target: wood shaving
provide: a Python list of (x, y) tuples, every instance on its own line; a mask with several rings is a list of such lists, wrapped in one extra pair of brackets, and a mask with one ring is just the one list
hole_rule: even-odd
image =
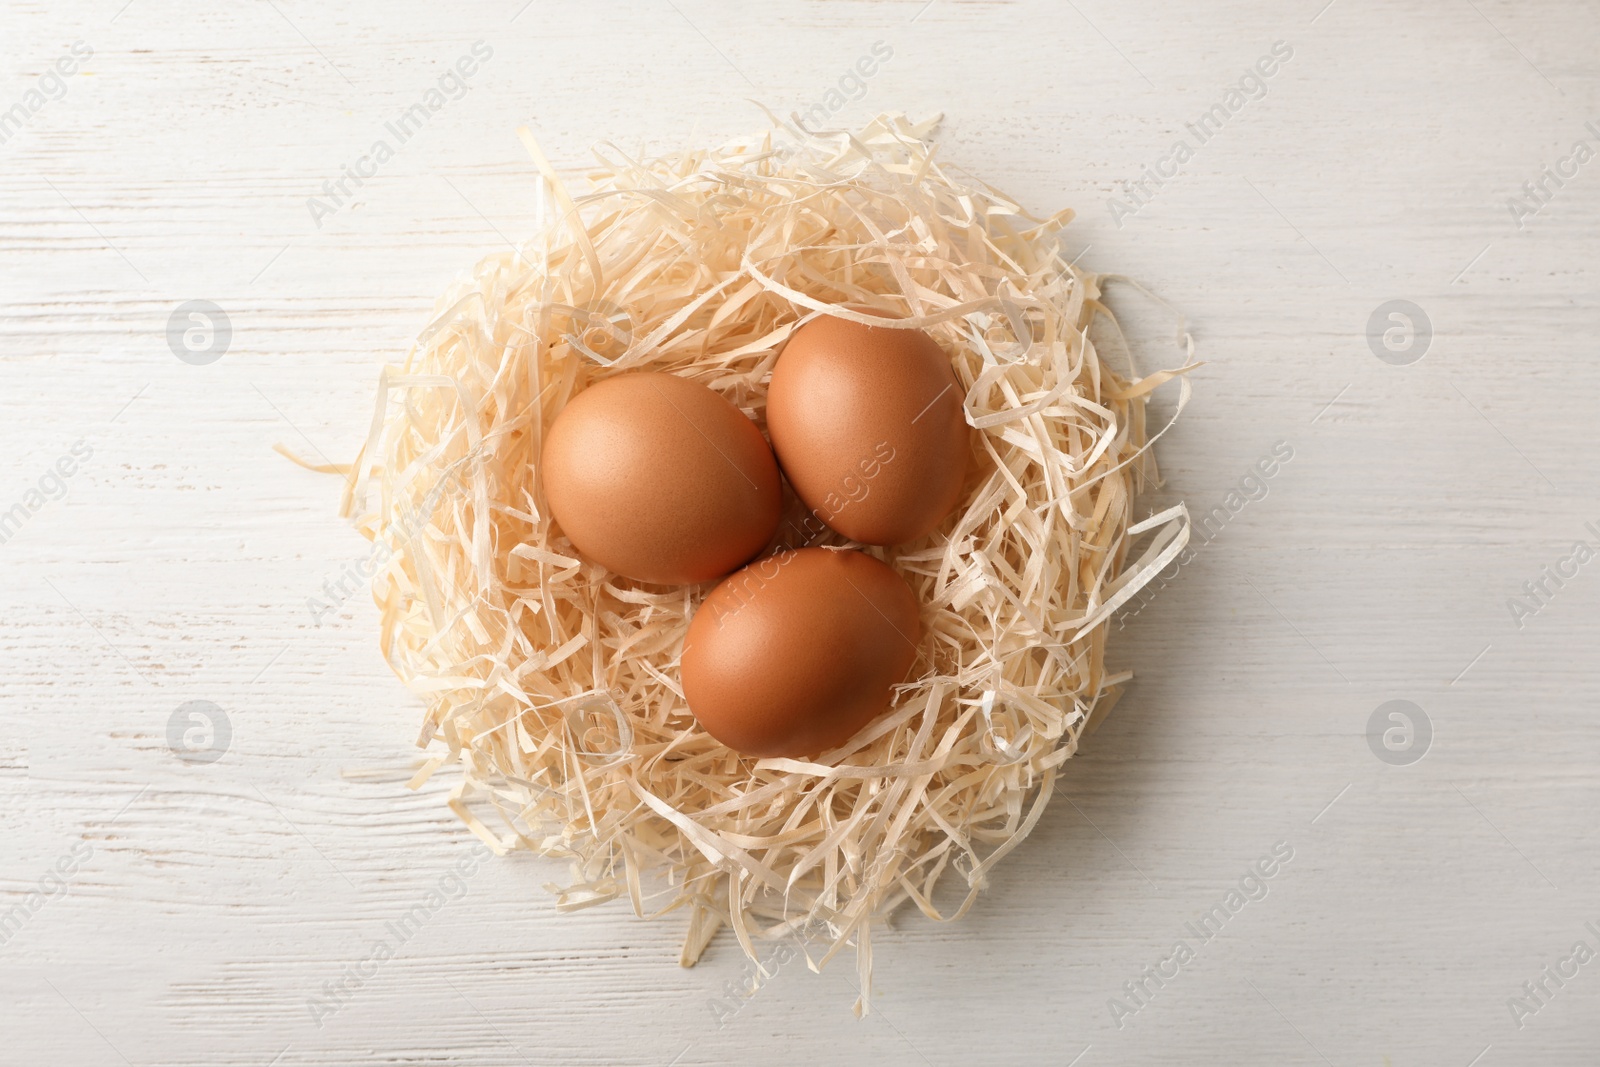
[[(820, 946), (813, 969), (853, 945), (861, 978), (858, 1014), (869, 1008), (872, 930), (907, 903), (936, 921), (958, 918), (971, 907), (992, 868), (1036, 826), (1062, 766), (1131, 676), (1105, 669), (1106, 619), (1184, 549), (1189, 521), (1181, 505), (1135, 523), (1134, 495), (1156, 476), (1144, 414), (1150, 391), (1175, 377), (1185, 404), (1194, 344), (1183, 366), (1143, 377), (1120, 373), (1097, 355), (1090, 326), (1116, 326), (1101, 301), (1102, 279), (1071, 266), (1060, 235), (1072, 212), (1037, 220), (997, 191), (938, 164), (930, 122), (884, 114), (857, 133), (801, 134), (786, 126), (715, 149), (640, 160), (601, 145), (588, 194), (571, 196), (526, 131), (522, 135), (539, 169), (537, 234), (515, 249), (487, 257), (448, 290), (402, 366), (384, 370), (369, 438), (350, 474), (343, 509), (391, 552), (373, 582), (386, 658), (428, 708), (418, 745), (441, 745), (409, 784), (417, 788), (448, 756), (465, 770), (449, 805), (496, 852), (523, 849), (572, 861), (572, 882), (554, 889), (564, 910), (625, 898), (641, 917), (683, 912), (687, 967), (725, 924), (754, 961), (757, 942), (801, 934)], [(981, 449), (959, 509), (924, 541), (870, 551), (902, 573), (922, 601), (925, 633), (913, 681), (898, 688), (893, 708), (844, 746), (812, 760), (741, 758), (696, 727), (677, 681), (681, 640), (708, 586), (662, 589), (624, 580), (585, 560), (553, 529), (538, 472), (540, 443), (553, 418), (578, 391), (610, 375), (648, 367), (703, 381), (764, 426), (765, 390), (781, 343), (816, 313), (930, 332), (952, 356)], [(779, 543), (849, 544), (828, 530), (813, 538), (793, 500)], [(897, 323), (840, 307), (847, 303), (892, 311)], [(1152, 534), (1134, 562), (1131, 545)]]

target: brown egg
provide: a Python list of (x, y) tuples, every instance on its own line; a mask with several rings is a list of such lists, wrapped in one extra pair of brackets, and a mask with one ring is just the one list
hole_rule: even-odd
[(724, 576), (762, 551), (776, 530), (781, 506), (780, 476), (771, 452), (757, 427), (733, 404), (704, 385), (667, 373), (637, 372), (603, 379), (574, 396), (558, 415), (545, 438), (539, 471), (553, 517), (580, 553), (621, 575), (650, 583), (699, 583)]
[(717, 586), (696, 611), (685, 638), (679, 676), (690, 708), (701, 726), (720, 742), (748, 756), (812, 756), (843, 743), (889, 707), (892, 687), (904, 681), (917, 655), (921, 627), (916, 596), (891, 567), (859, 551), (809, 547), (771, 556), (749, 565)]
[(797, 495), (819, 520), (853, 540), (885, 546), (915, 540), (933, 531), (955, 507), (961, 496), (970, 450), (969, 429), (963, 414), (963, 392), (946, 353), (924, 331), (863, 326), (823, 314), (792, 334), (774, 367), (767, 400), (767, 427), (778, 459)]

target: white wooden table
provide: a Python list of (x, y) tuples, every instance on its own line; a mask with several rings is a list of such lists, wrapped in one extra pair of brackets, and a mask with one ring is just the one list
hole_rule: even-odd
[[(1596, 639), (1600, 573), (1572, 543), (1598, 546), (1600, 160), (1572, 157), (1574, 141), (1600, 150), (1600, 11), (1580, 0), (1353, 0), (1019, 3), (954, 0), (740, 5), (654, 0), (621, 5), (248, 2), (222, 5), (14, 0), (0, 11), (0, 447), (3, 451), (0, 635), (0, 1062), (7, 1064), (1074, 1064), (1590, 1065), (1600, 1060), (1600, 961), (1573, 958), (1575, 942), (1600, 952)], [(912, 914), (876, 940), (876, 1012), (856, 1022), (849, 960), (816, 975), (791, 962), (753, 998), (730, 997), (748, 973), (734, 945), (719, 939), (696, 970), (678, 969), (679, 923), (638, 921), (621, 905), (558, 916), (544, 887), (565, 872), (528, 856), (472, 865), (472, 841), (441, 803), (448, 780), (407, 792), (419, 706), (381, 662), (369, 598), (353, 595), (319, 625), (308, 606), (366, 547), (335, 514), (337, 484), (281, 460), (271, 444), (345, 461), (363, 435), (378, 366), (401, 355), (448, 277), (533, 225), (532, 171), (513, 130), (528, 121), (558, 166), (580, 166), (596, 139), (647, 150), (721, 140), (764, 121), (749, 99), (854, 126), (879, 110), (946, 113), (943, 155), (1042, 210), (1074, 205), (1084, 266), (1134, 275), (1189, 313), (1204, 360), (1192, 406), (1159, 450), (1169, 484), (1148, 501), (1218, 512), (1210, 543), (1115, 636), (1111, 663), (1138, 671), (1134, 688), (1067, 771), (1052, 809), (967, 920), (939, 927)], [(203, 366), (174, 358), (167, 321), (186, 300), (214, 301), (232, 324), (224, 356)], [(360, 160), (480, 40), (492, 52), (390, 160)], [(191, 700), (223, 708), (231, 731), (215, 762), (178, 759), (168, 723)], [(1112, 290), (1148, 366), (1173, 360), (1169, 324), (1128, 287)], [(1393, 299), (1422, 308), (1431, 338), (1378, 316), (1396, 352), (1368, 340), (1368, 318)], [(434, 890), (450, 898), (381, 960), (373, 946)], [(1230, 913), (1228, 893), (1277, 847), (1282, 861)], [(1374, 713), (1395, 699), (1413, 705), (1408, 724)], [(1189, 930), (1220, 904), (1214, 941)], [(1541, 180), (1549, 203), (1507, 204)]]

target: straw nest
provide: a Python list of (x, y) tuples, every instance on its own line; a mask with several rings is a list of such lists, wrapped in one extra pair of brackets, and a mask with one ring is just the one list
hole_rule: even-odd
[[(848, 945), (856, 947), (865, 1010), (873, 929), (908, 902), (934, 920), (957, 918), (973, 904), (989, 870), (1037, 824), (1060, 768), (1130, 675), (1105, 670), (1106, 619), (1182, 550), (1189, 527), (1180, 507), (1134, 522), (1134, 492), (1153, 475), (1143, 408), (1150, 390), (1175, 376), (1186, 400), (1185, 366), (1139, 378), (1098, 356), (1090, 327), (1107, 318), (1098, 279), (1068, 262), (1060, 232), (1072, 213), (1036, 220), (1000, 193), (936, 163), (930, 123), (883, 115), (856, 134), (812, 134), (782, 126), (718, 149), (640, 160), (603, 146), (586, 195), (570, 196), (525, 130), (522, 136), (540, 171), (538, 233), (515, 249), (489, 256), (450, 288), (402, 366), (384, 370), (370, 437), (350, 474), (345, 509), (388, 553), (373, 583), (387, 659), (428, 708), (418, 745), (443, 745), (417, 772), (416, 786), (448, 759), (464, 770), (450, 805), (497, 853), (520, 848), (571, 860), (572, 882), (556, 889), (563, 909), (627, 898), (641, 917), (681, 912), (687, 927), (682, 963), (691, 965), (724, 923), (753, 960), (759, 941), (803, 934), (817, 947), (814, 968)], [(925, 629), (918, 663), (890, 710), (842, 747), (812, 760), (741, 758), (696, 727), (677, 680), (687, 621), (711, 586), (664, 588), (629, 582), (582, 558), (552, 524), (539, 477), (540, 443), (553, 418), (578, 391), (609, 375), (650, 367), (700, 380), (764, 424), (765, 389), (780, 348), (796, 325), (821, 312), (886, 325), (841, 304), (880, 308), (933, 335), (952, 356), (978, 446), (962, 504), (924, 541), (868, 551), (894, 566), (920, 597)], [(804, 523), (784, 522), (778, 543), (792, 545)], [(848, 544), (827, 530), (813, 544)], [(1130, 546), (1152, 532), (1136, 562)]]

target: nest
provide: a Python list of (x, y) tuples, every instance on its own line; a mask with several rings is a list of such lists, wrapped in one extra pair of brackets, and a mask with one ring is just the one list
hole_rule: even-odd
[[(856, 949), (866, 1010), (873, 929), (907, 903), (936, 921), (964, 915), (993, 867), (1038, 823), (1060, 769), (1130, 676), (1105, 669), (1106, 619), (1182, 550), (1189, 528), (1181, 506), (1135, 523), (1134, 493), (1155, 474), (1143, 410), (1150, 390), (1178, 376), (1182, 409), (1191, 364), (1140, 378), (1114, 369), (1097, 354), (1090, 326), (1110, 321), (1098, 279), (1068, 262), (1060, 233), (1071, 212), (1037, 220), (991, 188), (939, 166), (927, 124), (884, 115), (855, 134), (814, 135), (780, 127), (718, 149), (640, 160), (602, 145), (587, 195), (570, 196), (525, 130), (522, 135), (540, 171), (538, 233), (515, 249), (487, 257), (448, 290), (402, 367), (385, 369), (370, 436), (350, 474), (344, 508), (388, 553), (373, 583), (388, 661), (428, 708), (418, 745), (444, 747), (421, 765), (414, 787), (448, 759), (463, 768), (449, 804), (498, 853), (521, 849), (571, 860), (572, 883), (554, 888), (564, 909), (624, 898), (645, 918), (678, 911), (687, 923), (682, 962), (690, 966), (724, 923), (753, 960), (760, 941), (804, 934), (822, 964), (849, 944)], [(912, 681), (898, 688), (892, 709), (842, 747), (811, 760), (739, 757), (696, 726), (677, 679), (682, 636), (706, 587), (663, 588), (627, 581), (583, 559), (552, 524), (538, 475), (541, 442), (552, 420), (578, 391), (607, 376), (649, 367), (700, 380), (764, 425), (765, 389), (780, 347), (797, 325), (818, 313), (927, 331), (951, 354), (979, 446), (962, 503), (933, 536), (886, 550), (867, 548), (906, 578), (923, 605), (924, 639)], [(894, 324), (843, 305), (891, 311)], [(808, 544), (849, 544), (827, 530)]]

